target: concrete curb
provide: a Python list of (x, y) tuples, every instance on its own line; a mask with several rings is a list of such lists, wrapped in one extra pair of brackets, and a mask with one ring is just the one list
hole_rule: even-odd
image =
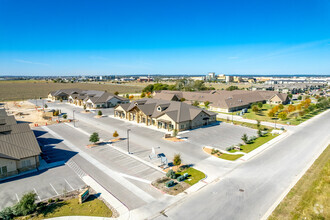
[(275, 144), (281, 141), (286, 138), (290, 135), (293, 134), (289, 131), (288, 131), (284, 133), (260, 146), (254, 150), (240, 158), (239, 159), (239, 160), (246, 161), (260, 154), (264, 151), (268, 149), (274, 145)]

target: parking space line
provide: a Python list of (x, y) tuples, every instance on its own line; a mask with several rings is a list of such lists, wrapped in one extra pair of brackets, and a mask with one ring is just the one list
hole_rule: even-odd
[(51, 183), (49, 183), (50, 185), (56, 193), (58, 196), (59, 194), (58, 193)]
[(37, 192), (35, 188), (33, 188), (39, 200), (40, 202), (41, 200), (41, 199)]
[(18, 201), (19, 202), (20, 201), (18, 196), (16, 192), (15, 194)]
[(65, 182), (69, 185), (69, 186), (73, 191), (74, 189), (64, 177)]

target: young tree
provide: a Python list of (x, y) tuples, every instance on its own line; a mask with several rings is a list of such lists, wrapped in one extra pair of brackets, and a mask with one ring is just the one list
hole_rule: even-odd
[(113, 95), (119, 95), (119, 92), (117, 91), (113, 93), (115, 94)]
[(283, 111), (284, 112), (280, 112), (278, 115), (278, 119), (279, 117), (282, 121), (283, 120), (287, 119), (287, 113)]
[(95, 143), (99, 141), (99, 136), (97, 132), (94, 132), (90, 137), (89, 141), (95, 144)]
[(126, 94), (125, 97), (128, 98), (129, 98), (129, 94)]
[(144, 98), (146, 96), (144, 92), (142, 92), (140, 96), (142, 98)]
[(65, 119), (67, 119), (67, 114), (64, 114), (63, 117)]
[(98, 112), (98, 116), (102, 116), (102, 111), (100, 109)]
[(175, 128), (172, 133), (172, 136), (175, 137), (177, 136), (178, 132), (177, 128), (176, 130)]
[(288, 112), (292, 112), (296, 110), (294, 109), (296, 109), (294, 105), (290, 104), (288, 107)]
[(284, 109), (284, 105), (283, 104), (279, 104), (278, 107), (281, 111), (282, 110)]
[(256, 115), (259, 111), (259, 109), (257, 105), (255, 105), (252, 107), (252, 111), (256, 113)]
[(44, 108), (48, 108), (48, 105), (46, 104), (45, 103)]
[(129, 99), (133, 99), (134, 97), (134, 95), (130, 95), (129, 98)]
[(258, 102), (258, 107), (261, 108), (263, 107), (263, 103), (262, 102)]
[(114, 136), (115, 138), (119, 136), (118, 132), (116, 130), (113, 134), (113, 138)]
[(193, 101), (195, 102), (191, 105), (195, 106), (198, 106), (200, 104), (196, 101)]
[(204, 104), (205, 107), (208, 107), (210, 103), (209, 101), (205, 101)]
[(274, 117), (275, 116), (275, 112), (272, 110), (271, 109), (268, 113), (268, 117)]
[(180, 101), (183, 102), (187, 99), (184, 98), (181, 98)]
[(279, 106), (274, 106), (272, 109), (274, 113), (278, 112), (279, 108)]
[(302, 100), (302, 96), (300, 94), (297, 99), (300, 100)]
[(259, 120), (255, 120), (257, 121), (257, 126), (259, 129), (261, 125)]
[(243, 134), (243, 136), (241, 138), (245, 144), (249, 144), (247, 143), (249, 142), (247, 134)]
[(173, 163), (175, 166), (179, 166), (181, 163), (181, 158), (180, 154), (175, 154), (174, 156)]
[(64, 99), (60, 98), (60, 102), (63, 102), (63, 100)]
[(167, 177), (173, 179), (175, 179), (176, 178), (176, 174), (175, 173), (171, 168), (166, 174)]
[(83, 109), (86, 111), (87, 106), (85, 105), (84, 104)]

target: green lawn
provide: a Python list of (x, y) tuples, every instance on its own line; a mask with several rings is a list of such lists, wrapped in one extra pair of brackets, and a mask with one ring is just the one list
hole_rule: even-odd
[[(251, 128), (254, 129), (258, 129), (258, 128), (257, 124), (250, 123), (237, 121), (234, 120), (233, 123), (234, 125), (238, 125)], [(267, 129), (265, 130), (272, 131), (273, 129), (273, 128), (268, 126), (260, 125), (260, 129), (263, 130)], [(217, 119), (217, 120), (223, 122), (229, 123), (233, 122), (231, 120), (227, 121), (226, 119), (218, 118)]]
[(269, 220), (310, 219), (330, 219), (330, 144), (325, 151), (319, 157), (305, 174), (291, 190), (288, 194), (278, 206), (269, 218)]
[[(179, 175), (183, 175), (184, 173), (188, 173), (189, 175), (188, 179), (187, 179), (184, 181), (190, 185), (193, 185), (198, 182), (202, 179), (203, 179), (207, 176), (202, 172), (200, 171), (190, 167), (183, 171), (179, 172), (176, 173)], [(190, 181), (188, 180), (191, 179)]]
[(98, 199), (94, 196), (90, 196), (83, 204), (79, 204), (77, 198), (50, 204), (43, 208), (38, 210), (38, 214), (32, 215), (25, 217), (19, 217), (15, 219), (32, 219), (36, 220), (48, 218), (53, 218), (63, 216), (91, 216), (110, 217), (112, 216), (112, 212), (102, 201)]
[(278, 136), (278, 134), (275, 134), (273, 135), (269, 133), (266, 134), (262, 137), (258, 137), (254, 142), (250, 144), (242, 145), (241, 148), (243, 152), (248, 153), (264, 144), (269, 141)]
[(226, 154), (224, 153), (222, 154), (218, 157), (222, 159), (234, 161), (243, 156), (245, 155), (241, 154), (237, 154), (231, 155), (233, 154)]

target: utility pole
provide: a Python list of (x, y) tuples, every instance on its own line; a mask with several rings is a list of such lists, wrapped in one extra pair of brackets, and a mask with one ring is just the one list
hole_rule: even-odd
[(128, 154), (130, 154), (129, 147), (129, 131), (131, 131), (131, 129), (127, 129), (127, 148)]

